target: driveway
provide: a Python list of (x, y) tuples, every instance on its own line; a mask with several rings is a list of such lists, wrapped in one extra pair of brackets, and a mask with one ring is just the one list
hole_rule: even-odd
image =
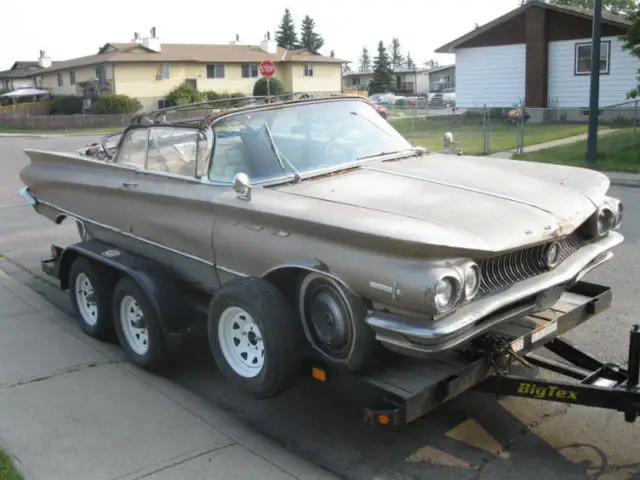
[[(169, 377), (198, 395), (226, 409), (261, 432), (285, 445), (294, 452), (346, 478), (361, 479), (505, 478), (530, 479), (575, 478), (640, 479), (639, 424), (626, 424), (621, 413), (512, 398), (497, 401), (493, 396), (473, 392), (465, 394), (414, 424), (394, 431), (378, 430), (363, 424), (361, 406), (309, 379), (302, 379), (296, 387), (281, 397), (267, 401), (250, 400), (229, 389), (216, 370), (206, 351), (195, 351), (178, 359)], [(72, 225), (55, 226), (33, 212), (15, 193), (21, 185), (16, 175), (27, 160), (22, 148), (71, 149), (94, 139), (80, 137), (0, 139), (0, 268), (67, 311), (70, 307), (65, 294), (39, 272), (39, 263), (52, 243), (65, 244), (76, 241), (77, 235)], [(640, 304), (637, 298), (640, 273), (640, 189), (614, 187), (611, 194), (621, 197), (626, 205), (626, 219), (622, 230), (627, 240), (616, 252), (614, 259), (590, 275), (589, 280), (614, 287), (614, 306), (598, 318), (571, 333), (569, 338), (608, 360), (623, 363), (626, 359), (628, 332), (632, 323), (640, 321)]]

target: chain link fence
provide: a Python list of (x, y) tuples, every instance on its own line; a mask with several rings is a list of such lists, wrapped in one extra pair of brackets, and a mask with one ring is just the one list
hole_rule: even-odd
[[(517, 106), (506, 108), (485, 107), (468, 109), (442, 105), (434, 106), (425, 101), (403, 102), (385, 106), (389, 112), (389, 120), (400, 132), (416, 146), (423, 146), (432, 151), (461, 152), (472, 155), (486, 155), (500, 152), (525, 153), (546, 146), (573, 142), (586, 137), (588, 129), (589, 108), (525, 108)], [(599, 135), (616, 132), (620, 135), (627, 135), (640, 146), (640, 101), (635, 100), (599, 109)], [(451, 142), (445, 142), (446, 133), (451, 133)]]

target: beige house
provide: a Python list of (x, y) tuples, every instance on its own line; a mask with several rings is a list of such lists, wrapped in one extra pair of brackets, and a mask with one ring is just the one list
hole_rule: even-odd
[(10, 69), (4, 71), (0, 71), (0, 89), (14, 90), (14, 89), (34, 87), (34, 80), (33, 76), (35, 71), (41, 68), (37, 61), (16, 61)]
[(252, 95), (254, 83), (259, 79), (258, 66), (260, 62), (269, 60), (275, 63), (275, 77), (281, 80), (288, 92), (321, 92), (332, 93), (341, 92), (342, 82), (342, 65), (347, 61), (321, 55), (307, 50), (286, 50), (278, 47), (268, 33), (260, 45), (243, 44), (237, 41), (222, 45), (204, 44), (162, 44), (153, 27), (150, 37), (142, 38), (136, 33), (130, 43), (106, 43), (97, 54), (56, 63), (35, 73), (36, 86), (50, 90), (52, 94), (64, 94), (83, 95), (86, 88), (98, 88), (101, 93), (107, 92), (127, 95), (139, 99), (145, 109), (161, 108), (164, 104), (164, 97), (175, 87), (186, 82), (201, 91), (238, 92)]

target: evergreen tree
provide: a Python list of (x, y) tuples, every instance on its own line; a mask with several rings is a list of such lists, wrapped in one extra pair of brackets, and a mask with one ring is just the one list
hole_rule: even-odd
[(297, 48), (298, 40), (293, 20), (289, 9), (286, 8), (280, 25), (275, 37), (275, 39), (279, 47), (287, 49), (293, 49)]
[(416, 68), (416, 64), (415, 63), (411, 57), (409, 52), (408, 51), (406, 58), (406, 68), (409, 69), (414, 69)]
[(393, 71), (403, 68), (405, 61), (401, 53), (400, 44), (399, 39), (394, 37), (389, 48), (390, 52), (390, 57), (391, 67)]
[(439, 67), (439, 62), (438, 64), (437, 60), (432, 59), (424, 62), (424, 66), (429, 69), (434, 69)]
[(320, 35), (315, 32), (315, 22), (309, 15), (305, 15), (305, 16), (302, 22), (300, 48), (307, 48), (314, 52), (318, 52), (320, 48), (324, 45), (324, 39)]
[(369, 93), (384, 92), (391, 90), (393, 83), (393, 72), (391, 68), (391, 62), (388, 54), (383, 42), (381, 40), (378, 45), (378, 54), (374, 61), (374, 67), (373, 78), (369, 86)]
[(360, 64), (359, 69), (360, 72), (366, 72), (371, 70), (371, 61), (369, 53), (366, 47), (363, 47), (362, 53), (360, 58), (359, 60)]

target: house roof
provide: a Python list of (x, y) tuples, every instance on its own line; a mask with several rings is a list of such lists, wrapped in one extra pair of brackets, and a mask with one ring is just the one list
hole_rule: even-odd
[[(589, 10), (570, 6), (547, 3), (543, 0), (532, 0), (527, 3), (499, 17), (436, 49), (435, 52), (440, 53), (454, 53), (457, 47), (480, 35), (497, 27), (515, 17), (532, 8), (541, 8), (591, 20), (594, 14)], [(602, 11), (602, 23), (626, 28), (632, 24), (625, 16), (606, 11)]]
[(229, 44), (225, 45), (205, 44), (161, 44), (161, 51), (157, 52), (149, 49), (140, 44), (124, 43), (106, 43), (96, 54), (72, 59), (60, 62), (56, 62), (50, 67), (32, 73), (39, 74), (106, 63), (163, 62), (187, 62), (202, 63), (225, 62), (233, 63), (246, 62), (258, 62), (269, 60), (277, 63), (288, 62), (340, 63), (349, 63), (349, 61), (325, 56), (306, 49), (288, 50), (278, 47), (275, 54), (266, 53), (257, 45), (249, 45)]

